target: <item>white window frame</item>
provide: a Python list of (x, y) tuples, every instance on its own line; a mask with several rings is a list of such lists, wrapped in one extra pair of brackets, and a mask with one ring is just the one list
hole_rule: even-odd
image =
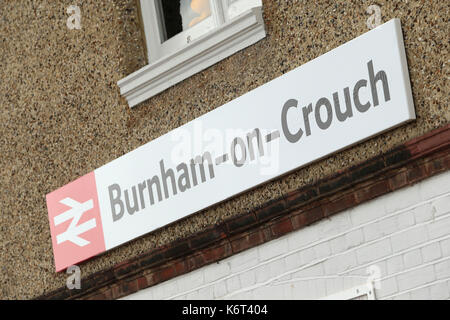
[[(162, 34), (157, 13), (157, 7), (154, 0), (140, 0), (141, 11), (147, 49), (149, 64), (143, 68), (118, 81), (121, 93), (127, 100), (131, 108), (191, 76), (203, 70), (241, 50), (263, 39), (266, 35), (261, 6), (244, 8), (237, 16), (229, 13), (230, 0), (210, 0), (212, 5), (210, 18), (214, 20), (215, 27), (197, 38), (191, 36), (191, 41), (187, 41), (187, 37), (200, 28), (203, 21), (165, 42), (162, 41)], [(246, 0), (245, 4), (254, 3), (260, 3), (260, 0)], [(181, 39), (186, 39), (186, 44), (180, 44)], [(239, 8), (240, 2), (245, 0), (241, 0), (236, 2)]]

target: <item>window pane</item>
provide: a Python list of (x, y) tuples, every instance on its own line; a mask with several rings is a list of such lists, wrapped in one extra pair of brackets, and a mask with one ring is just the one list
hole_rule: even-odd
[(210, 0), (160, 0), (161, 23), (163, 30), (163, 39), (167, 40), (197, 24), (202, 21), (211, 16)]

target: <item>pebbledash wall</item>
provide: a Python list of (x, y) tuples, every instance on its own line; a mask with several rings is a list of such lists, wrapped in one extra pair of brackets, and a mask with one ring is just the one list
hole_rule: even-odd
[[(0, 299), (239, 298), (323, 298), (366, 283), (371, 270), (377, 298), (449, 298), (450, 177), (450, 112), (448, 106), (448, 18), (450, 6), (447, 1), (263, 1), (264, 20), (267, 36), (262, 40), (131, 109), (119, 92), (117, 82), (147, 64), (137, 5), (134, 0), (102, 1), (18, 1), (0, 2), (0, 184), (2, 188), (0, 195)], [(312, 164), (304, 168), (170, 225), (80, 264), (82, 276), (80, 291), (66, 288), (67, 273), (55, 273), (45, 195), (131, 151), (368, 31), (366, 10), (372, 3), (380, 6), (383, 22), (397, 17), (401, 20), (417, 120)], [(81, 6), (82, 30), (68, 30), (66, 9), (72, 5)]]

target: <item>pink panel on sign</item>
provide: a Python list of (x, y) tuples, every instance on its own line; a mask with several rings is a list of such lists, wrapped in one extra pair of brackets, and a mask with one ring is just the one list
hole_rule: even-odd
[(95, 173), (92, 172), (65, 186), (47, 195), (47, 204), (53, 248), (56, 271), (61, 271), (72, 265), (74, 265), (105, 251), (105, 245), (97, 192), (95, 177)]

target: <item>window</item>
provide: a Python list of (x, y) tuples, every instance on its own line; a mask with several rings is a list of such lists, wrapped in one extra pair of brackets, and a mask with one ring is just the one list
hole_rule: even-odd
[(262, 15), (262, 0), (140, 0), (140, 5), (147, 49), (148, 65), (118, 82), (121, 93), (127, 98), (130, 108), (212, 65), (242, 49), (255, 43), (266, 36)]

